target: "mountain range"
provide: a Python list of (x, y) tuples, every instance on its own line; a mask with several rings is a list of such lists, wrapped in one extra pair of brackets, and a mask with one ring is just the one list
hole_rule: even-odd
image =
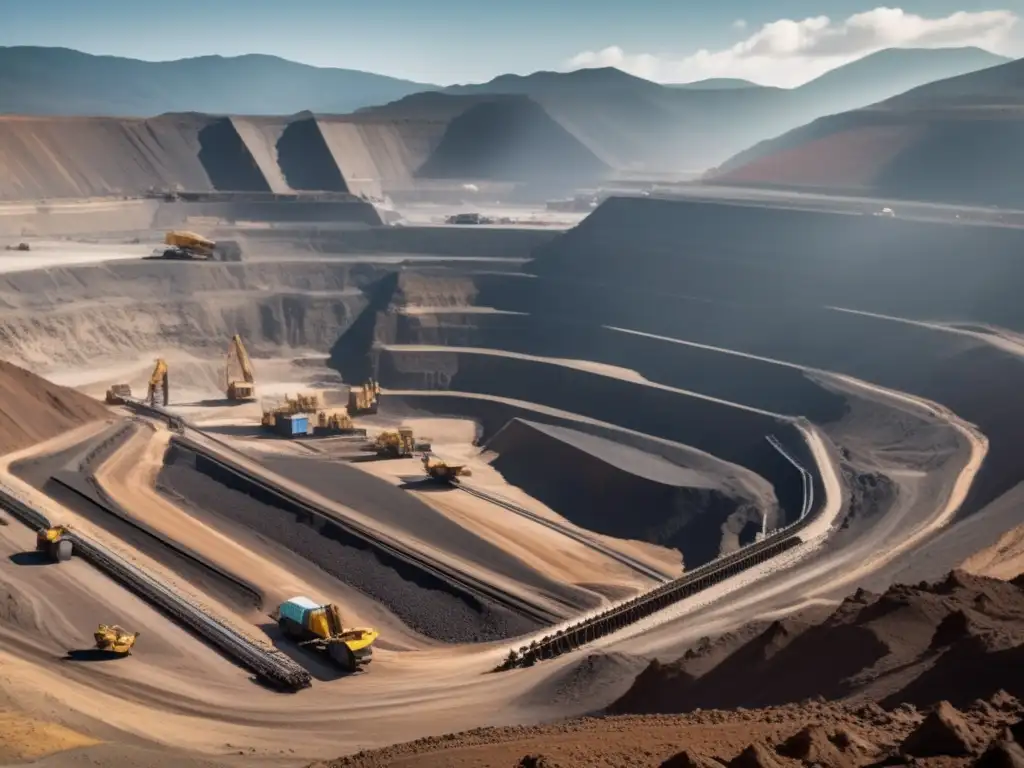
[(956, 203), (1024, 208), (1024, 186), (1017, 165), (1024, 156), (1024, 59), (927, 84), (864, 108), (827, 116), (741, 152), (706, 177), (717, 183), (793, 188)]
[(501, 96), (524, 96), (533, 100), (610, 168), (697, 171), (720, 164), (739, 151), (819, 117), (880, 101), (922, 84), (1003, 63), (1007, 59), (977, 48), (895, 49), (872, 54), (795, 89), (760, 87), (744, 81), (716, 80), (664, 86), (611, 68), (500, 76), (486, 83), (441, 87), (352, 70), (313, 67), (262, 54), (236, 57), (205, 56), (168, 62), (148, 62), (109, 56), (95, 56), (61, 48), (0, 47), (0, 114), (146, 116), (170, 112), (251, 115), (287, 115), (306, 110), (326, 115), (359, 111), (362, 119), (451, 119), (478, 103)]

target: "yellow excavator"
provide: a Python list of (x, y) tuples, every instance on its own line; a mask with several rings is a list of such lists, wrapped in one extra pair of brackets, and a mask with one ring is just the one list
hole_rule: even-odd
[(148, 383), (147, 398), (147, 402), (152, 406), (156, 406), (158, 400), (162, 400), (161, 404), (165, 406), (169, 404), (169, 388), (168, 367), (166, 362), (162, 358), (157, 360), (155, 366)]
[(378, 410), (378, 402), (381, 390), (379, 384), (372, 378), (359, 387), (350, 387), (348, 397), (348, 413), (353, 416), (375, 414)]
[(347, 672), (354, 672), (360, 667), (370, 663), (372, 659), (373, 643), (379, 636), (379, 632), (371, 628), (345, 628), (342, 622), (340, 610), (336, 604), (319, 604), (305, 597), (297, 596), (282, 602), (277, 611), (277, 621), (282, 634), (300, 645), (325, 654), (339, 667)]
[(112, 625), (100, 624), (94, 635), (97, 650), (120, 655), (129, 655), (140, 634), (139, 632), (131, 633), (118, 625)]
[(370, 447), (382, 458), (407, 458), (413, 456), (415, 449), (415, 443), (412, 429), (407, 427), (401, 427), (397, 430), (380, 432)]
[(464, 465), (452, 465), (434, 456), (425, 453), (422, 458), (424, 469), (429, 478), (436, 481), (449, 483), (453, 483), (460, 477), (468, 477), (472, 475), (471, 469)]
[(73, 552), (73, 544), (69, 536), (70, 527), (62, 525), (58, 525), (43, 529), (37, 531), (36, 544), (36, 550), (44, 555), (53, 562), (65, 562), (71, 559)]
[[(249, 356), (240, 335), (236, 334), (232, 338), (228, 349), (225, 373), (225, 385), (227, 399), (231, 401), (246, 401), (255, 399), (254, 374)], [(240, 371), (241, 379), (232, 376), (233, 362), (236, 368)]]

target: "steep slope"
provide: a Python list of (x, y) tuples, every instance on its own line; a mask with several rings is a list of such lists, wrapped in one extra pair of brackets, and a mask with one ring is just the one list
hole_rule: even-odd
[(439, 144), (417, 173), (420, 177), (439, 179), (477, 178), (491, 180), (504, 180), (560, 186), (570, 189), (598, 180), (610, 170), (598, 157), (555, 121), (534, 101), (520, 97), (507, 97), (479, 103), (457, 116), (449, 123)]
[(93, 115), (146, 117), (167, 112), (209, 112), (215, 114), (291, 114), (307, 109), (324, 112), (346, 113), (367, 105), (387, 102), (433, 86), (353, 70), (318, 68), (262, 54), (233, 57), (207, 56), (164, 62), (151, 62), (111, 56), (95, 56), (68, 49), (21, 46), (0, 48), (0, 113), (48, 115)]
[(12, 364), (0, 360), (0, 453), (8, 453), (54, 437), (91, 421), (107, 418), (110, 414), (101, 403), (74, 390), (52, 384), (44, 379)]
[(886, 196), (972, 204), (1018, 206), (1024, 203), (1024, 184), (1012, 170), (1024, 153), (1024, 114), (1019, 109), (1024, 103), (1024, 62), (1017, 61), (920, 87), (867, 108), (824, 118), (739, 153), (707, 177), (718, 183), (813, 188)]
[(220, 189), (269, 192), (270, 186), (231, 119), (187, 114), (163, 116), (149, 120), (102, 118), (0, 118), (0, 199), (24, 199), (58, 197), (80, 197), (139, 193), (151, 188), (202, 191)]

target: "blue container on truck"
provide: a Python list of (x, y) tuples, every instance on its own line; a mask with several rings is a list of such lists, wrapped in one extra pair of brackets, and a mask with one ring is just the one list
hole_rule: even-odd
[(309, 428), (309, 419), (307, 415), (289, 415), (277, 417), (275, 424), (277, 431), (281, 436), (290, 438), (298, 436), (304, 436), (308, 434)]

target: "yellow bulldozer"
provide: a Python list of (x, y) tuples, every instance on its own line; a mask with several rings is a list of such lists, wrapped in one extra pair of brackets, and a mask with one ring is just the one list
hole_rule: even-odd
[(379, 384), (372, 378), (359, 387), (350, 387), (348, 395), (348, 413), (353, 416), (376, 414), (378, 410), (378, 402), (381, 390)]
[(139, 632), (132, 633), (117, 625), (100, 624), (94, 635), (95, 643), (98, 650), (109, 653), (121, 655), (129, 655), (140, 634)]
[(49, 528), (38, 530), (36, 540), (36, 550), (44, 555), (53, 562), (65, 562), (71, 559), (73, 552), (73, 543), (69, 537), (70, 527), (61, 525), (57, 525)]
[(360, 667), (369, 664), (372, 659), (373, 644), (380, 634), (377, 630), (369, 628), (344, 628), (339, 607), (334, 604), (318, 604), (307, 597), (292, 597), (279, 605), (277, 612), (278, 625), (283, 635), (304, 647), (326, 654), (334, 664), (347, 672), (354, 672)]
[(407, 458), (413, 456), (415, 449), (413, 430), (407, 427), (401, 427), (397, 430), (380, 432), (370, 446), (381, 458)]
[(430, 479), (441, 482), (452, 483), (461, 477), (469, 477), (472, 473), (470, 469), (464, 465), (452, 465), (436, 457), (429, 454), (424, 454), (422, 458), (424, 470)]
[[(255, 400), (254, 373), (250, 358), (239, 334), (234, 334), (230, 343), (227, 355), (225, 371), (225, 389), (227, 399), (232, 402)], [(233, 375), (236, 370), (239, 375)]]
[(157, 360), (155, 366), (148, 383), (147, 398), (147, 402), (152, 406), (156, 406), (159, 400), (161, 404), (165, 406), (169, 404), (169, 376), (167, 363), (161, 358)]

